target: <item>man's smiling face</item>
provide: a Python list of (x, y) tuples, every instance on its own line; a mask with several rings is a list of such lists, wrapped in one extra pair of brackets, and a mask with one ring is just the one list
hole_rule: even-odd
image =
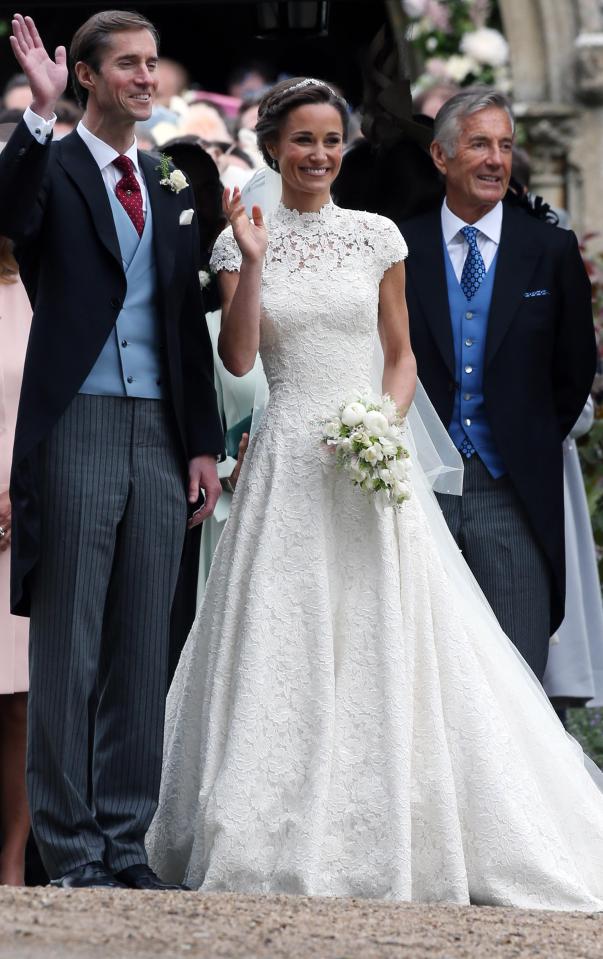
[(113, 121), (140, 122), (150, 117), (158, 82), (157, 66), (158, 56), (154, 38), (147, 29), (116, 32), (103, 52), (99, 72), (87, 68), (86, 73), (91, 83), (88, 96), (94, 98), (97, 107), (105, 116)]
[(446, 179), (446, 191), (448, 206), (459, 216), (469, 222), (474, 222), (486, 214), (505, 196), (511, 175), (513, 136), (511, 120), (506, 110), (499, 107), (487, 107), (460, 120), (461, 127), (454, 156), (448, 156), (439, 143), (432, 144), (432, 156), (437, 167)]

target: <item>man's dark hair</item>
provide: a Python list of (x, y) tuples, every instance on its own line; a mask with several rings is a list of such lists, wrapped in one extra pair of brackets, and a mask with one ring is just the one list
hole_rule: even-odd
[(100, 70), (103, 51), (109, 46), (113, 33), (146, 29), (151, 33), (159, 50), (159, 35), (155, 26), (144, 16), (134, 11), (118, 10), (109, 10), (93, 14), (76, 32), (71, 43), (69, 55), (71, 78), (75, 96), (82, 107), (86, 106), (88, 91), (80, 85), (75, 72), (75, 65), (80, 61), (84, 62), (97, 74)]

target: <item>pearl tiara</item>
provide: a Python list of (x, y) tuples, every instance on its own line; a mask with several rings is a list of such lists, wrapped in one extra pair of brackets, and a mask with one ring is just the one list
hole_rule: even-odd
[(321, 86), (327, 88), (332, 94), (336, 96), (335, 91), (324, 81), (312, 78), (306, 78), (283, 91), (283, 94), (289, 93), (297, 89), (312, 85)]
[(343, 104), (347, 102), (338, 94), (325, 82), (321, 80), (313, 78), (305, 78), (282, 91), (274, 98), (272, 103), (267, 108), (266, 112), (270, 112), (275, 109), (282, 99), (291, 93), (299, 89), (309, 86), (316, 86), (323, 87), (328, 90), (331, 95)]

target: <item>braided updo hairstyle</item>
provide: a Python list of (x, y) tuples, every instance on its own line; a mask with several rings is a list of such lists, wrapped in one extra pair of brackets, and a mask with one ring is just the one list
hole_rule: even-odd
[(344, 142), (347, 138), (348, 130), (348, 113), (346, 101), (324, 81), (310, 78), (297, 77), (282, 81), (270, 89), (261, 100), (258, 109), (258, 119), (255, 130), (259, 148), (268, 166), (278, 171), (278, 163), (269, 153), (267, 145), (277, 143), (282, 128), (289, 113), (298, 107), (310, 104), (324, 104), (332, 106), (339, 112), (342, 122)]

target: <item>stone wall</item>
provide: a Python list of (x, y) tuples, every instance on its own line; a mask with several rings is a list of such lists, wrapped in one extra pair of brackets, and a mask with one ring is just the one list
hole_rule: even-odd
[(499, 0), (504, 29), (510, 44), (514, 97), (533, 165), (532, 189), (553, 204), (568, 209), (573, 227), (578, 233), (602, 232), (595, 245), (603, 249), (603, 4), (600, 0)]

